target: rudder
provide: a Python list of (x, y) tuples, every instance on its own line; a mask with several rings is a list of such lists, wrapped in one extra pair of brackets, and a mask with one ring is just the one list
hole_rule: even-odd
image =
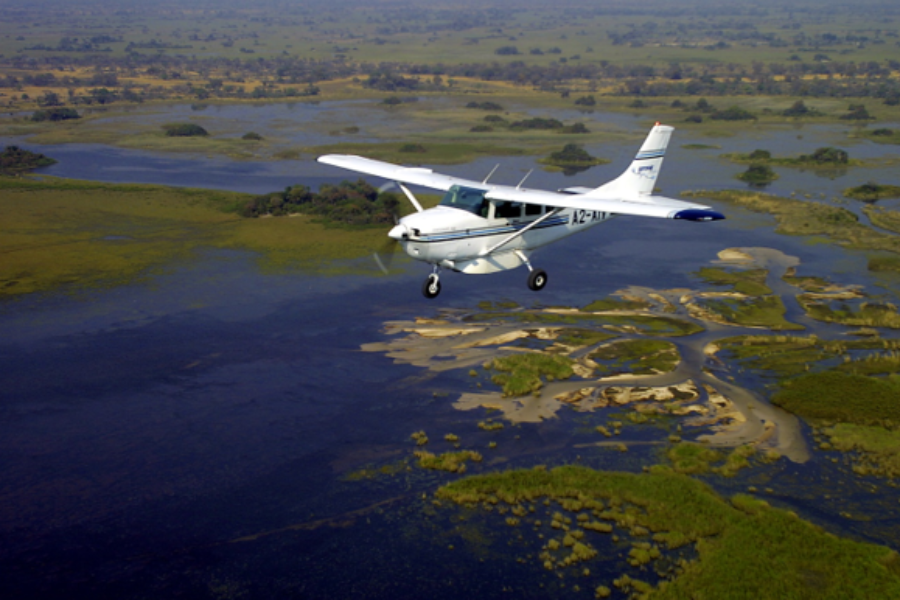
[(629, 167), (616, 179), (588, 193), (588, 197), (611, 197), (635, 199), (652, 194), (665, 154), (666, 149), (674, 128), (670, 126), (656, 124), (651, 130)]

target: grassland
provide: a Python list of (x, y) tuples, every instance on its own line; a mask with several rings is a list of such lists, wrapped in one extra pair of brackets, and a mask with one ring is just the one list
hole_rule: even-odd
[(307, 217), (256, 219), (238, 218), (236, 210), (251, 198), (248, 194), (142, 185), (115, 185), (44, 177), (39, 180), (0, 177), (0, 208), (4, 215), (4, 234), (0, 239), (0, 297), (9, 297), (61, 288), (74, 289), (132, 282), (169, 264), (195, 256), (200, 248), (224, 248), (248, 250), (257, 254), (261, 267), (270, 270), (298, 268), (323, 271), (346, 268), (333, 261), (366, 255), (383, 242), (383, 228), (344, 229), (330, 228)]
[[(563, 575), (582, 571), (606, 544), (607, 527), (579, 527), (595, 518), (611, 522), (630, 540), (636, 565), (664, 562), (670, 551), (689, 544), (696, 550), (696, 559), (682, 561), (678, 570), (664, 571), (657, 587), (624, 574), (613, 582), (596, 581), (591, 585), (614, 586), (652, 598), (808, 598), (812, 584), (818, 598), (854, 598), (887, 597), (900, 593), (900, 556), (887, 548), (836, 537), (786, 511), (770, 507), (767, 503), (741, 493), (726, 501), (701, 482), (662, 467), (653, 467), (649, 473), (639, 474), (597, 471), (575, 465), (551, 469), (518, 470), (467, 477), (441, 487), (435, 496), (470, 508), (501, 503), (513, 509), (536, 505), (541, 498), (557, 503), (560, 510), (552, 518), (564, 534), (562, 542), (546, 543), (539, 557), (546, 567)], [(576, 542), (585, 548), (576, 554)]]

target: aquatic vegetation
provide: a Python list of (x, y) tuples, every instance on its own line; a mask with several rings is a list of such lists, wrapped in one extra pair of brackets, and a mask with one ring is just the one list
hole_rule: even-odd
[[(712, 598), (742, 597), (784, 599), (808, 597), (810, 577), (816, 582), (816, 597), (890, 597), (900, 594), (900, 556), (888, 548), (836, 537), (790, 513), (741, 493), (727, 502), (701, 482), (658, 466), (643, 474), (596, 471), (584, 467), (566, 466), (548, 470), (515, 470), (463, 478), (441, 487), (436, 494), (438, 498), (473, 507), (501, 494), (512, 502), (532, 501), (541, 497), (559, 500), (570, 498), (606, 499), (628, 512), (619, 512), (617, 523), (650, 531), (653, 543), (637, 542), (628, 556), (638, 564), (657, 555), (664, 557), (674, 548), (692, 543), (698, 556), (693, 560), (682, 560), (679, 568), (669, 574), (655, 587), (624, 574), (611, 583), (620, 590), (630, 589), (659, 598), (681, 598), (702, 595)], [(552, 553), (548, 547), (536, 558), (548, 569), (572, 567), (574, 560), (565, 565), (554, 556), (566, 547), (559, 541)], [(586, 543), (576, 540), (571, 547), (579, 549), (578, 562), (595, 552), (600, 556), (604, 551), (600, 539)], [(760, 586), (760, 581), (779, 582), (775, 587)], [(596, 533), (582, 526), (591, 536)]]
[(839, 423), (831, 427), (824, 428), (823, 433), (829, 437), (830, 444), (834, 449), (846, 452), (854, 452), (852, 470), (859, 475), (875, 475), (891, 478), (900, 477), (900, 432), (895, 428)]
[(171, 137), (194, 137), (199, 136), (204, 137), (209, 135), (208, 131), (204, 128), (202, 126), (190, 123), (175, 123), (162, 126), (166, 136)]
[(598, 363), (598, 369), (610, 374), (624, 372), (639, 374), (650, 373), (663, 373), (673, 371), (681, 360), (676, 346), (672, 343), (664, 340), (637, 339), (611, 342), (591, 352), (587, 358)]
[(453, 443), (455, 443), (459, 441), (459, 436), (456, 435), (451, 433), (449, 433), (444, 436), (445, 441)]
[(743, 270), (718, 267), (703, 267), (694, 274), (708, 283), (715, 285), (731, 285), (735, 292), (751, 296), (761, 296), (771, 294), (772, 290), (765, 284), (768, 273), (767, 269), (749, 269)]
[(17, 174), (33, 170), (44, 166), (48, 166), (56, 163), (56, 160), (39, 153), (35, 153), (22, 149), (17, 146), (7, 146), (0, 155), (0, 175), (6, 175)]
[(710, 472), (711, 464), (722, 461), (725, 457), (720, 451), (712, 449), (705, 445), (689, 442), (681, 442), (672, 445), (666, 450), (666, 455), (676, 472), (684, 474), (700, 474)]
[(779, 178), (779, 176), (767, 164), (751, 164), (746, 171), (737, 175), (736, 178), (753, 186), (763, 187)]
[(479, 429), (486, 431), (493, 431), (500, 430), (504, 429), (504, 424), (501, 422), (492, 422), (489, 420), (487, 421), (482, 421), (478, 423)]
[(720, 320), (730, 323), (752, 327), (762, 327), (776, 331), (793, 330), (801, 330), (805, 327), (786, 320), (784, 316), (786, 309), (783, 302), (779, 296), (762, 296), (747, 298), (697, 298), (696, 305), (702, 306), (704, 310), (718, 316)]
[(827, 237), (832, 241), (853, 248), (871, 250), (883, 250), (900, 254), (900, 238), (874, 229), (860, 223), (856, 215), (847, 209), (814, 202), (774, 196), (754, 191), (721, 190), (688, 192), (681, 194), (690, 197), (702, 197), (735, 204), (756, 212), (773, 214), (778, 223), (776, 232), (788, 235), (818, 235)]
[(605, 327), (610, 331), (626, 331), (659, 336), (685, 336), (704, 331), (703, 327), (692, 321), (673, 317), (659, 315), (595, 313), (588, 314), (569, 312), (537, 311), (529, 310), (513, 312), (483, 312), (467, 316), (465, 320), (471, 322), (494, 321), (507, 321), (556, 325), (567, 324), (583, 328), (587, 326)]
[(781, 388), (772, 396), (771, 401), (791, 412), (809, 419), (822, 419), (862, 425), (880, 424), (886, 421), (900, 422), (900, 376), (895, 375), (885, 378), (875, 378), (832, 370), (798, 376), (783, 383)]
[(619, 299), (606, 297), (608, 298), (596, 300), (580, 309), (581, 311), (586, 312), (621, 311), (644, 311), (650, 309), (650, 303), (641, 299)]
[(573, 360), (564, 356), (533, 353), (522, 353), (496, 358), (491, 363), (491, 368), (500, 372), (491, 378), (496, 384), (501, 385), (505, 396), (519, 396), (531, 393), (538, 393), (546, 381), (569, 379), (574, 373), (572, 369)]
[(418, 459), (418, 465), (424, 469), (438, 470), (456, 473), (464, 473), (466, 470), (466, 462), (470, 461), (475, 462), (480, 462), (484, 459), (481, 454), (475, 451), (465, 450), (454, 452), (446, 452), (438, 455), (425, 451), (416, 451), (412, 454)]
[(900, 197), (900, 186), (892, 185), (877, 184), (873, 182), (870, 182), (854, 187), (843, 190), (842, 194), (846, 197), (868, 202), (875, 202), (881, 199)]
[(895, 305), (888, 303), (882, 304), (867, 302), (862, 302), (855, 309), (843, 301), (837, 309), (832, 308), (825, 300), (819, 296), (807, 294), (801, 294), (796, 297), (809, 317), (819, 320), (854, 326), (900, 328), (900, 313)]
[(426, 431), (419, 431), (415, 432), (410, 436), (413, 441), (415, 441), (417, 446), (423, 446), (427, 444), (429, 440), (425, 432)]

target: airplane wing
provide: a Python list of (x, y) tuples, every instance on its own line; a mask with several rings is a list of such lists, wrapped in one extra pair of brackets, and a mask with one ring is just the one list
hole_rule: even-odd
[(637, 216), (705, 221), (724, 219), (723, 215), (712, 210), (709, 206), (681, 201), (661, 196), (633, 193), (624, 197), (615, 190), (604, 193), (602, 189), (592, 190), (587, 193), (565, 193), (525, 189), (518, 187), (486, 184), (482, 182), (436, 173), (429, 168), (408, 167), (352, 155), (325, 155), (318, 158), (319, 162), (362, 173), (404, 183), (445, 191), (454, 186), (459, 186), (483, 190), (487, 199), (535, 204), (564, 209), (574, 209)]
[(454, 185), (479, 189), (489, 189), (489, 187), (481, 182), (435, 173), (432, 169), (416, 167), (405, 167), (385, 162), (352, 155), (341, 155), (334, 154), (320, 156), (317, 160), (322, 163), (390, 180), (444, 191), (448, 191)]

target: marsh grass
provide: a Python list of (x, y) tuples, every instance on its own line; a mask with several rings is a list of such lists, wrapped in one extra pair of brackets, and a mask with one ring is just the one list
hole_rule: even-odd
[[(702, 482), (663, 467), (655, 467), (643, 474), (598, 471), (578, 466), (564, 466), (549, 470), (539, 469), (506, 471), (463, 478), (441, 487), (435, 496), (472, 508), (495, 500), (513, 506), (546, 498), (579, 511), (589, 505), (611, 505), (600, 514), (637, 535), (647, 532), (663, 557), (676, 548), (689, 544), (696, 550), (696, 559), (682, 562), (682, 569), (653, 588), (644, 582), (640, 587), (654, 598), (687, 598), (691, 597), (796, 599), (809, 598), (812, 584), (816, 598), (863, 598), (900, 596), (900, 556), (882, 546), (838, 538), (784, 510), (773, 508), (763, 501), (740, 493), (727, 502)], [(619, 588), (630, 587), (631, 578), (624, 574), (613, 583)], [(557, 568), (555, 558), (545, 551), (538, 560), (548, 559), (549, 568)], [(595, 537), (583, 537), (585, 545), (596, 539), (595, 549), (602, 547)], [(585, 528), (585, 536), (608, 535)], [(640, 559), (640, 551), (631, 558)]]
[(786, 309), (780, 297), (776, 296), (762, 296), (747, 298), (724, 298), (720, 299), (708, 298), (698, 298), (697, 302), (709, 310), (719, 315), (728, 322), (749, 327), (762, 327), (777, 331), (798, 330), (804, 330), (803, 326), (787, 321), (784, 317)]
[(496, 358), (491, 362), (491, 369), (499, 372), (491, 378), (494, 383), (503, 387), (504, 396), (520, 396), (532, 393), (539, 393), (545, 382), (568, 379), (574, 374), (572, 367), (573, 361), (567, 357), (554, 354), (525, 353)]
[(789, 235), (823, 236), (833, 243), (838, 243), (847, 247), (866, 250), (879, 250), (900, 253), (900, 237), (878, 231), (859, 222), (857, 216), (847, 209), (814, 202), (774, 196), (757, 192), (731, 190), (686, 192), (682, 195), (690, 197), (702, 197), (735, 204), (755, 212), (772, 214), (778, 222), (776, 232)]
[(637, 374), (647, 374), (671, 372), (676, 368), (680, 360), (680, 356), (676, 347), (673, 343), (663, 340), (640, 339), (642, 340), (626, 340), (614, 342), (602, 346), (588, 355), (590, 359), (598, 363), (603, 370), (608, 373), (616, 373), (625, 372)]
[(271, 271), (303, 269), (325, 273), (350, 267), (335, 260), (347, 260), (365, 256), (384, 241), (384, 228), (334, 229), (305, 217), (261, 219), (241, 219), (235, 212), (252, 197), (248, 194), (146, 185), (117, 185), (43, 177), (39, 180), (0, 177), (0, 208), (4, 216), (4, 234), (0, 239), (0, 298), (62, 288), (75, 289), (114, 285), (135, 281), (177, 261), (190, 259), (202, 247), (248, 250), (257, 253), (259, 267)]
[(832, 370), (806, 374), (783, 383), (781, 388), (772, 397), (772, 402), (793, 413), (809, 419), (821, 419), (863, 425), (880, 424), (886, 421), (900, 422), (900, 376), (892, 375), (886, 378), (878, 378)]
[(729, 269), (718, 267), (703, 267), (695, 274), (701, 279), (708, 283), (715, 285), (730, 285), (737, 292), (751, 296), (760, 296), (771, 294), (772, 290), (766, 285), (768, 271), (764, 269), (753, 269), (745, 270)]

